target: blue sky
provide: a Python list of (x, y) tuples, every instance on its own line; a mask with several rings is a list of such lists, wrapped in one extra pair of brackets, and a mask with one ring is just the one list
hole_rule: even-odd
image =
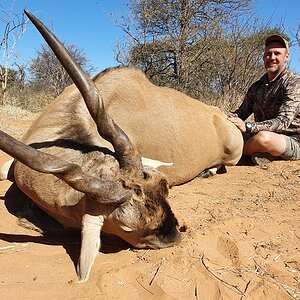
[[(14, 0), (13, 10), (16, 14), (22, 12), (24, 7), (45, 23), (46, 26), (51, 29), (60, 40), (69, 44), (74, 44), (83, 49), (92, 66), (93, 66), (99, 71), (107, 67), (116, 65), (113, 49), (115, 44), (121, 39), (123, 34), (121, 29), (117, 28), (110, 16), (110, 12), (115, 16), (119, 16), (126, 12), (126, 0), (59, 0)], [(29, 21), (26, 31), (18, 43), (19, 56), (18, 61), (25, 62), (35, 57), (36, 51), (44, 41), (33, 25)], [(13, 0), (0, 0), (0, 4), (5, 7), (13, 2)]]
[[(25, 8), (29, 10), (44, 22), (47, 26), (53, 30), (60, 40), (69, 44), (74, 44), (83, 49), (90, 62), (98, 71), (117, 64), (114, 60), (114, 53), (113, 49), (116, 43), (120, 41), (124, 35), (121, 29), (117, 28), (109, 15), (111, 13), (117, 17), (126, 13), (126, 0), (35, 0), (0, 0), (0, 4), (5, 8), (14, 1), (13, 9), (15, 13), (19, 13)], [(272, 25), (280, 24), (281, 19), (287, 28), (291, 27), (295, 29), (300, 22), (300, 0), (257, 0), (254, 6), (254, 11), (256, 15), (264, 18), (264, 20), (271, 20)], [(43, 42), (42, 38), (34, 27), (28, 22), (27, 30), (20, 41), (18, 47), (20, 55), (19, 62), (25, 62), (34, 57), (37, 50)], [(291, 47), (291, 61), (290, 68), (300, 74), (300, 58), (299, 47)], [(285, 32), (290, 35), (289, 29)]]
[[(293, 40), (291, 29), (294, 31), (298, 28), (298, 24), (300, 24), (300, 0), (256, 0), (253, 8), (255, 15), (261, 17), (267, 21), (271, 21), (271, 25), (277, 25), (282, 23), (285, 29), (285, 33)], [(290, 68), (294, 71), (300, 74), (300, 51), (299, 47), (295, 46), (290, 48)]]

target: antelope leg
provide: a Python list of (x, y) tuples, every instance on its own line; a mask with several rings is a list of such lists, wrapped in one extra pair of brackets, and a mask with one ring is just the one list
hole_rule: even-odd
[(89, 279), (89, 275), (95, 258), (99, 251), (101, 242), (100, 241), (100, 234), (102, 226), (105, 218), (101, 215), (96, 216), (88, 214), (84, 214), (82, 222), (81, 241), (81, 246), (80, 257), (77, 266), (77, 272), (79, 283), (84, 283)]

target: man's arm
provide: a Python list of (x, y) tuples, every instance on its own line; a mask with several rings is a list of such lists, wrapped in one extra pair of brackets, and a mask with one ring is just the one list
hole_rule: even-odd
[(260, 131), (270, 131), (279, 133), (283, 133), (287, 131), (291, 123), (300, 112), (300, 80), (293, 82), (286, 87), (283, 103), (280, 108), (278, 114), (275, 118), (259, 122), (251, 122), (251, 133), (256, 133)]

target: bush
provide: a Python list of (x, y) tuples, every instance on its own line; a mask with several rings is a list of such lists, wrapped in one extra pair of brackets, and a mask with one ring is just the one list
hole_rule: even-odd
[(20, 107), (23, 109), (28, 110), (32, 112), (38, 112), (42, 110), (47, 104), (51, 102), (54, 98), (49, 92), (46, 92), (42, 90), (37, 90), (30, 87), (26, 87), (23, 89), (21, 89), (14, 87), (7, 92), (6, 100), (6, 104), (8, 104), (14, 106)]

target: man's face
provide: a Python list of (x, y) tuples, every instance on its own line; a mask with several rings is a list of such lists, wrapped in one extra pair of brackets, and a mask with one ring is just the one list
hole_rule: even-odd
[(272, 42), (266, 47), (265, 48), (264, 56), (263, 58), (265, 67), (268, 73), (268, 74), (272, 75), (271, 77), (273, 78), (277, 76), (285, 67), (285, 65), (289, 58), (289, 53), (288, 53), (286, 48), (280, 43), (276, 42)]

